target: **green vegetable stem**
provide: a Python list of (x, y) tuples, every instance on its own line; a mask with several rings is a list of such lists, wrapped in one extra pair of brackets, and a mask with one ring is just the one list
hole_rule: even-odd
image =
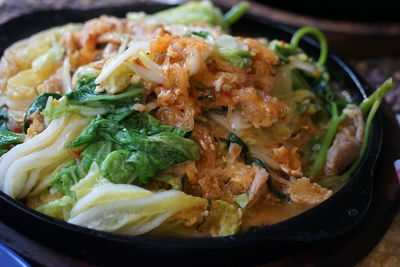
[[(359, 156), (352, 166), (339, 180), (346, 176), (346, 177), (354, 171), (357, 167), (363, 157), (365, 153), (366, 148), (369, 135), (370, 135), (372, 120), (382, 100), (384, 95), (392, 88), (393, 84), (393, 79), (391, 78), (386, 81), (372, 94), (362, 102), (359, 106), (364, 115), (368, 114), (367, 122), (361, 150)], [(336, 134), (338, 128), (342, 121), (346, 118), (346, 114), (342, 113), (339, 117), (336, 105), (333, 105), (333, 114), (326, 133), (323, 140), (320, 151), (319, 151), (316, 159), (310, 169), (310, 176), (311, 180), (315, 180), (318, 176), (323, 168), (325, 164), (329, 148), (331, 145)]]
[(231, 25), (240, 19), (248, 10), (250, 6), (249, 2), (245, 1), (238, 4), (231, 8), (231, 10), (226, 13), (223, 17), (225, 21), (228, 25)]
[(310, 34), (314, 35), (318, 40), (320, 43), (320, 56), (317, 62), (317, 66), (321, 67), (325, 65), (327, 59), (328, 51), (328, 47), (326, 39), (322, 32), (317, 29), (317, 28), (309, 26), (298, 29), (292, 37), (289, 47), (293, 49), (294, 49), (298, 48), (300, 41), (305, 35)]

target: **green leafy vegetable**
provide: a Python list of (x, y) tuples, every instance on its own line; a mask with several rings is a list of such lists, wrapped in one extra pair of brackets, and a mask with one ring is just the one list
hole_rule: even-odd
[(168, 174), (163, 174), (155, 177), (154, 180), (165, 183), (166, 184), (171, 186), (171, 189), (182, 191), (183, 186), (182, 177), (179, 177)]
[(250, 6), (249, 2), (245, 1), (246, 2), (242, 2), (232, 7), (230, 11), (229, 11), (224, 15), (224, 19), (227, 24), (230, 25), (231, 25), (240, 19), (248, 10)]
[(278, 55), (280, 59), (284, 61), (288, 61), (288, 57), (298, 55), (302, 53), (302, 50), (298, 47), (301, 40), (305, 35), (310, 34), (314, 35), (318, 40), (320, 44), (320, 56), (316, 64), (320, 68), (324, 66), (326, 62), (328, 54), (328, 47), (326, 39), (323, 33), (314, 27), (308, 26), (307, 27), (303, 27), (297, 30), (293, 35), (289, 44), (283, 41), (274, 40), (270, 42), (269, 47), (272, 50)]
[[(108, 155), (104, 162), (101, 164), (100, 171), (105, 178), (110, 178), (112, 182), (125, 183), (131, 183), (137, 176), (142, 183), (147, 183), (149, 178), (153, 177), (156, 173), (167, 168), (172, 165), (183, 162), (187, 160), (197, 160), (200, 156), (198, 145), (193, 141), (183, 137), (173, 132), (162, 132), (147, 136), (129, 131), (124, 127), (115, 123), (115, 122), (100, 118), (95, 118), (76, 140), (68, 146), (72, 147), (82, 145), (96, 140), (103, 139), (119, 145), (126, 149), (115, 151)], [(117, 175), (112, 175), (117, 171), (121, 172)]]
[(209, 215), (199, 229), (209, 231), (213, 237), (220, 236), (224, 236), (236, 234), (239, 229), (241, 222), (242, 212), (240, 207), (234, 205), (222, 200), (212, 201), (211, 207), (209, 211)]
[(276, 52), (275, 53), (279, 58), (284, 63), (289, 61), (289, 57), (301, 54), (302, 50), (300, 48), (291, 46), (285, 42), (280, 40), (273, 40), (269, 43), (269, 47), (272, 51)]
[(114, 183), (131, 183), (135, 181), (142, 183), (147, 183), (159, 172), (173, 165), (189, 160), (197, 160), (200, 156), (199, 146), (192, 140), (184, 137), (187, 132), (165, 125), (161, 125), (159, 121), (149, 114), (130, 110), (119, 113), (110, 114), (104, 117), (93, 118), (89, 124), (74, 141), (66, 146), (70, 148), (88, 145), (81, 154), (81, 160), (77, 160), (68, 164), (55, 174), (52, 180), (52, 184), (55, 189), (66, 194), (71, 194), (70, 188), (86, 175), (92, 163), (96, 162), (100, 168), (100, 175)]
[(246, 207), (249, 202), (249, 198), (248, 194), (244, 193), (243, 194), (237, 195), (232, 196), (232, 198), (243, 210)]
[(55, 193), (56, 191), (61, 192), (67, 195), (73, 196), (71, 190), (70, 191), (71, 186), (78, 182), (85, 175), (84, 171), (80, 168), (79, 167), (75, 160), (72, 160), (68, 162), (57, 172), (56, 172), (52, 178), (51, 183), (52, 187), (51, 192)]
[(26, 132), (29, 127), (29, 118), (33, 113), (41, 111), (45, 108), (49, 97), (53, 97), (53, 99), (60, 99), (61, 97), (62, 96), (56, 93), (44, 93), (35, 98), (35, 99), (25, 113), (24, 117), (23, 130), (26, 134)]
[(297, 69), (291, 71), (292, 83), (292, 84), (294, 90), (302, 89), (306, 89), (311, 90), (311, 87), (309, 83), (302, 73)]
[[(101, 165), (100, 171), (101, 175), (110, 181), (114, 183), (124, 183), (129, 184), (133, 182), (138, 175), (137, 168), (142, 169), (142, 175), (141, 179), (145, 181), (148, 177), (147, 176), (151, 177), (155, 175), (149, 159), (145, 153), (139, 153), (133, 152), (126, 150), (117, 150), (110, 153)], [(149, 172), (145, 173), (148, 168)], [(139, 156), (136, 154), (141, 154)]]
[(98, 141), (87, 146), (87, 147), (80, 155), (81, 159), (72, 160), (65, 164), (59, 171), (55, 173), (51, 180), (51, 184), (53, 187), (52, 191), (59, 191), (67, 195), (72, 195), (71, 186), (77, 183), (81, 179), (86, 176), (92, 164), (95, 163), (99, 166), (110, 153), (115, 150), (121, 148), (121, 147), (111, 142), (107, 141)]
[[(338, 113), (337, 107), (334, 103), (332, 113), (333, 115), (329, 124), (322, 143), (318, 154), (313, 164), (310, 169), (310, 176), (311, 180), (315, 180), (320, 173), (322, 169), (325, 164), (328, 151), (331, 145), (336, 134), (338, 128), (341, 123), (346, 117), (345, 112), (340, 115)], [(384, 95), (392, 88), (393, 84), (392, 77), (386, 81), (372, 94), (362, 102), (359, 106), (364, 115), (371, 111), (371, 107), (375, 105), (379, 105), (382, 100)], [(365, 130), (363, 145), (366, 143), (366, 138), (368, 138), (369, 134), (371, 128)], [(359, 155), (363, 156), (365, 151)], [(374, 115), (376, 111), (372, 113)], [(359, 162), (357, 161), (357, 167)]]
[(24, 139), (24, 134), (17, 133), (6, 130), (0, 130), (0, 145), (13, 144), (15, 144), (22, 143)]
[(7, 130), (8, 128), (7, 124), (8, 120), (8, 111), (6, 107), (1, 107), (0, 110), (0, 130)]
[(303, 27), (296, 31), (293, 35), (291, 39), (290, 46), (290, 48), (297, 48), (299, 45), (300, 41), (305, 35), (310, 34), (314, 35), (318, 40), (320, 44), (320, 56), (316, 64), (320, 67), (324, 66), (326, 62), (328, 54), (328, 47), (326, 39), (322, 32), (317, 29), (317, 28), (309, 26), (305, 27)]
[(208, 32), (204, 31), (199, 31), (197, 32), (192, 32), (192, 34), (203, 38), (208, 38), (206, 37), (210, 34)]
[(226, 61), (237, 67), (244, 68), (251, 66), (252, 62), (251, 58), (254, 54), (249, 50), (247, 45), (243, 41), (236, 38), (230, 35), (225, 34), (218, 37), (215, 41), (215, 45), (218, 53), (221, 58)]
[(71, 217), (68, 222), (102, 231), (106, 231), (132, 235), (139, 235), (147, 232), (157, 227), (163, 222), (176, 213), (190, 209), (196, 209), (207, 206), (207, 200), (202, 198), (191, 196), (179, 191), (171, 190), (153, 194), (152, 192), (143, 189), (132, 185), (108, 184), (94, 187), (90, 193), (78, 201), (71, 212)]
[(75, 199), (69, 196), (65, 196), (61, 198), (53, 201), (47, 204), (41, 206), (37, 208), (38, 211), (52, 217), (62, 220), (66, 220), (70, 217), (70, 212), (76, 201)]
[(10, 131), (9, 130), (7, 125), (8, 119), (7, 107), (3, 107), (1, 108), (0, 109), (0, 155), (4, 154), (5, 153), (9, 150), (9, 146), (7, 145), (14, 144), (18, 144), (23, 142), (25, 136), (22, 134), (17, 133)]
[(46, 125), (49, 125), (51, 121), (62, 116), (67, 113), (71, 113), (71, 112), (80, 114), (83, 116), (91, 117), (94, 116), (105, 114), (111, 111), (104, 107), (91, 107), (84, 105), (74, 105), (68, 104), (68, 99), (64, 96), (60, 98), (59, 103), (54, 103), (53, 98), (49, 96), (46, 106), (46, 108), (40, 113), (44, 116)]
[(95, 116), (110, 113), (120, 113), (127, 110), (132, 110), (131, 106), (136, 103), (141, 103), (143, 100), (145, 89), (142, 85), (136, 84), (130, 85), (123, 93), (112, 95), (105, 93), (99, 93), (95, 91), (96, 86), (94, 77), (84, 76), (78, 81), (78, 85), (76, 89), (62, 97), (58, 103), (54, 103), (49, 97), (46, 106), (42, 113), (44, 115), (46, 124), (48, 124), (54, 119), (59, 117), (68, 112), (73, 112), (78, 113), (84, 116)]
[(251, 52), (247, 50), (234, 49), (222, 48), (218, 48), (217, 50), (220, 57), (224, 60), (229, 62), (233, 65), (240, 68), (246, 68), (250, 66), (251, 66), (252, 62), (251, 57), (253, 56), (252, 52)]
[[(227, 30), (228, 26), (222, 15), (221, 11), (217, 8), (209, 1), (201, 1), (197, 2), (191, 2), (172, 8), (156, 13), (152, 17), (165, 22), (175, 24), (180, 24), (189, 25), (193, 23), (203, 22), (211, 25), (220, 26), (225, 30)], [(129, 13), (128, 16), (129, 19)]]
[(144, 91), (144, 87), (139, 84), (132, 84), (126, 88), (125, 92), (118, 94), (113, 95), (105, 93), (99, 93), (95, 91), (97, 85), (95, 83), (95, 77), (83, 76), (78, 82), (77, 89), (65, 95), (67, 98), (69, 104), (73, 104), (80, 105), (85, 104), (94, 107), (109, 107), (113, 108), (136, 103), (140, 101), (139, 97), (141, 96)]

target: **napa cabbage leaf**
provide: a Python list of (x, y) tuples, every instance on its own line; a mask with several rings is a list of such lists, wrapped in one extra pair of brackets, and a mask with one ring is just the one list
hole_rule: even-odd
[(67, 161), (72, 157), (71, 150), (65, 147), (70, 142), (79, 135), (79, 134), (88, 123), (88, 119), (76, 114), (71, 114), (55, 120), (43, 132), (37, 135), (20, 145), (13, 147), (9, 152), (4, 155), (0, 164), (0, 169), (4, 170), (0, 175), (0, 186), (3, 192), (14, 198), (23, 198), (34, 188), (40, 177), (37, 176), (33, 177), (29, 174), (33, 171), (38, 171), (52, 165)]
[(223, 236), (232, 235), (238, 232), (241, 222), (242, 213), (242, 209), (235, 204), (231, 204), (225, 201), (221, 200), (212, 201), (211, 207), (209, 211), (209, 214), (205, 221), (201, 226), (200, 230), (210, 232), (211, 236), (215, 237), (218, 236)]
[(75, 199), (69, 196), (63, 196), (62, 198), (52, 201), (37, 208), (37, 212), (38, 211), (54, 218), (62, 220), (67, 220), (70, 216), (70, 212), (76, 201)]
[(216, 39), (215, 44), (218, 54), (222, 59), (228, 62), (237, 67), (242, 68), (246, 68), (251, 66), (252, 62), (251, 57), (255, 55), (250, 51), (248, 47), (243, 41), (236, 38), (230, 35), (225, 34)]
[[(229, 25), (226, 23), (220, 10), (214, 6), (210, 1), (200, 1), (198, 2), (192, 2), (188, 3), (153, 14), (155, 15), (144, 16), (151, 21), (168, 22), (166, 23), (189, 25), (195, 23), (201, 22), (216, 26), (221, 26), (222, 29), (227, 30)], [(141, 14), (136, 12), (129, 12), (127, 15), (127, 19), (132, 21), (143, 20), (143, 14), (141, 17)]]

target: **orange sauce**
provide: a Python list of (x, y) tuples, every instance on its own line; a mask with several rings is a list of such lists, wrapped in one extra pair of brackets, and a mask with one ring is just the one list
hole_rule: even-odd
[(242, 219), (242, 229), (247, 229), (254, 226), (269, 225), (277, 223), (288, 219), (306, 211), (315, 205), (309, 205), (293, 204), (285, 202), (286, 203), (272, 203), (264, 199), (262, 199), (252, 207), (246, 211)]

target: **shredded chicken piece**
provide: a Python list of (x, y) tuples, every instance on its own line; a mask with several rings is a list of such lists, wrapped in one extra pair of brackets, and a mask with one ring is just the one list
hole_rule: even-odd
[(95, 59), (96, 44), (97, 40), (100, 36), (108, 33), (108, 32), (117, 28), (122, 28), (123, 21), (112, 17), (104, 16), (99, 17), (101, 18), (92, 19), (85, 23), (80, 33), (79, 43), (81, 47), (79, 51), (80, 61), (80, 65), (84, 65), (89, 63)]
[(332, 195), (332, 191), (322, 187), (315, 183), (311, 183), (310, 178), (303, 177), (299, 179), (293, 179), (292, 182), (288, 186), (288, 193), (292, 201), (297, 204), (308, 204), (313, 205), (318, 204), (330, 197)]
[(229, 157), (228, 158), (228, 162), (231, 163), (235, 161), (240, 155), (242, 150), (242, 147), (239, 145), (235, 143), (231, 143), (228, 149), (228, 153)]
[(102, 54), (102, 57), (106, 59), (117, 55), (119, 46), (114, 43), (110, 42), (105, 46), (105, 47)]
[(57, 93), (61, 94), (63, 93), (62, 74), (62, 67), (60, 67), (56, 72), (55, 74), (51, 76), (41, 84), (37, 86), (36, 91), (37, 91), (39, 95), (43, 93)]
[(40, 133), (45, 130), (44, 120), (43, 116), (38, 112), (36, 112), (32, 114), (29, 119), (32, 122), (27, 130), (27, 135), (25, 136), (25, 140), (24, 142), (30, 139)]
[(264, 127), (268, 127), (281, 120), (286, 116), (287, 110), (287, 106), (276, 98), (268, 95), (263, 96), (258, 91), (251, 87), (245, 88), (233, 91), (232, 97), (234, 102), (240, 104), (241, 111), (242, 115), (246, 118), (252, 123), (255, 128)]
[(204, 125), (200, 124), (196, 124), (192, 132), (192, 139), (196, 141), (200, 145), (201, 151), (201, 157), (197, 164), (199, 169), (211, 169), (215, 167), (217, 157), (216, 150), (216, 144), (213, 139), (213, 137), (210, 132), (208, 128)]
[(251, 186), (249, 190), (249, 202), (247, 206), (248, 207), (250, 207), (256, 203), (263, 194), (265, 194), (266, 190), (266, 183), (269, 177), (269, 175), (266, 171), (265, 169), (261, 168), (256, 165), (252, 165), (254, 166), (252, 167), (256, 169), (254, 178), (252, 182)]
[(244, 41), (248, 46), (251, 52), (255, 54), (252, 58), (252, 70), (249, 74), (248, 79), (253, 83), (260, 89), (268, 93), (271, 89), (274, 81), (272, 75), (274, 71), (273, 65), (274, 66), (279, 63), (279, 59), (276, 54), (269, 49), (264, 45), (258, 41), (254, 39), (250, 38), (245, 38)]
[(180, 65), (177, 63), (165, 66), (165, 74), (167, 78), (163, 87), (159, 87), (156, 89), (157, 97), (157, 103), (160, 107), (157, 111), (156, 115), (158, 119), (165, 124), (173, 125), (173, 126), (184, 129), (188, 131), (192, 130), (194, 126), (195, 109), (195, 105), (189, 94), (189, 86), (188, 71), (183, 69), (184, 68)]
[(325, 175), (336, 175), (344, 171), (357, 157), (359, 153), (361, 148), (361, 144), (364, 134), (365, 123), (362, 115), (362, 111), (354, 105), (350, 105), (342, 112), (345, 112), (349, 118), (349, 122), (342, 127), (338, 132), (335, 137), (334, 141), (332, 145), (328, 150), (327, 161), (325, 167)]
[(286, 173), (291, 176), (295, 176), (298, 177), (303, 175), (301, 168), (301, 163), (297, 155), (297, 151), (298, 149), (294, 147), (294, 148), (289, 149), (285, 146), (281, 146), (281, 147), (273, 149), (273, 155), (272, 155), (274, 160), (279, 163), (281, 169)]
[[(222, 173), (223, 175), (227, 175), (228, 181), (228, 186), (229, 190), (232, 194), (237, 195), (248, 192), (249, 191), (254, 180), (257, 172), (260, 169), (256, 166), (245, 165), (245, 164), (238, 161), (233, 163), (229, 163)], [(256, 188), (253, 188), (253, 192), (256, 193)]]

